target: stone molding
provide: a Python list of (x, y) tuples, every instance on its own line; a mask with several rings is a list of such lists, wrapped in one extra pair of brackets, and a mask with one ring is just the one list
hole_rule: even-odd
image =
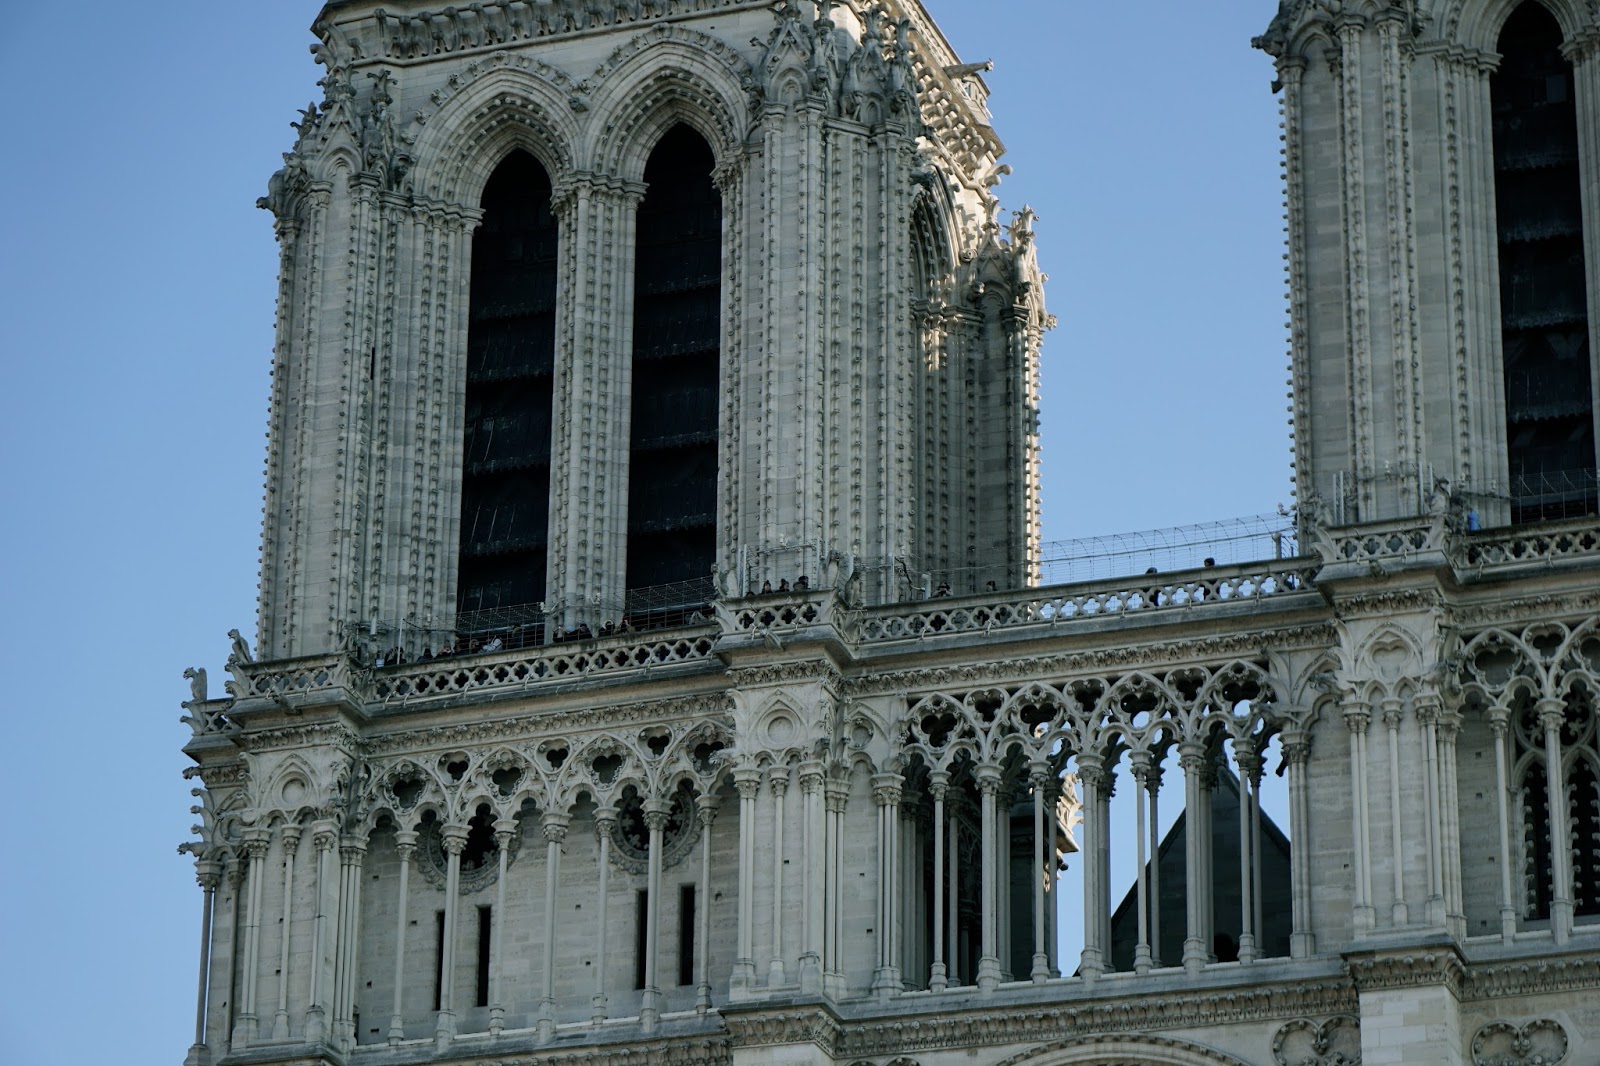
[(1520, 1025), (1511, 1022), (1499, 1021), (1482, 1026), (1472, 1038), (1471, 1049), (1474, 1066), (1557, 1066), (1565, 1060), (1569, 1044), (1565, 1028), (1555, 1020), (1543, 1018)]

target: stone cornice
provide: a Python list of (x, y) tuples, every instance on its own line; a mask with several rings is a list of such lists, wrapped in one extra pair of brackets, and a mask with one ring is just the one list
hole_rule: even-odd
[[(1278, 980), (1268, 984), (1201, 991), (1165, 991), (1160, 995), (1132, 994), (1087, 1001), (1076, 997), (1067, 1002), (1005, 1004), (1000, 1002), (947, 1001), (944, 997), (898, 1001), (896, 1016), (855, 1019), (818, 1004), (728, 1010), (724, 1015), (733, 1047), (812, 1043), (835, 1058), (854, 1058), (936, 1050), (1024, 1043), (1035, 1045), (1179, 1028), (1355, 1013), (1359, 1008), (1355, 987), (1343, 973), (1316, 977)], [(1143, 994), (1166, 982), (1140, 982), (1138, 987)], [(948, 1002), (949, 1010), (936, 1010)]]
[(988, 658), (961, 665), (907, 668), (896, 670), (871, 670), (845, 680), (845, 694), (857, 696), (957, 687), (1000, 681), (1016, 681), (1123, 670), (1259, 657), (1265, 651), (1327, 648), (1337, 644), (1337, 634), (1332, 624), (1320, 622), (1293, 628), (1250, 630), (1211, 637), (1146, 644), (1128, 642), (1091, 650), (1046, 656), (995, 658), (1006, 646), (984, 645)]
[(565, 711), (549, 711), (499, 719), (461, 722), (376, 735), (369, 740), (368, 749), (374, 757), (431, 748), (460, 746), (488, 741), (585, 731), (638, 723), (650, 723), (699, 717), (720, 717), (731, 709), (726, 693), (716, 692), (610, 706), (587, 707)]
[(1346, 957), (1352, 981), (1360, 992), (1417, 987), (1444, 986), (1459, 998), (1463, 997), (1467, 985), (1468, 971), (1463, 959), (1453, 948), (1442, 945), (1432, 950), (1422, 949), (1403, 952), (1380, 952), (1366, 955), (1353, 954)]
[(1473, 964), (1469, 967), (1465, 989), (1467, 999), (1486, 1000), (1512, 996), (1594, 989), (1600, 989), (1600, 950), (1552, 958), (1546, 955), (1533, 960)]

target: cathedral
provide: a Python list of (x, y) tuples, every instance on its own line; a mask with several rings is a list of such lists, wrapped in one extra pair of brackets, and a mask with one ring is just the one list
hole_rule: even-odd
[(1600, 20), (1593, 0), (1285, 0), (1254, 45), (1274, 57), (1282, 121), (1296, 547), (1256, 558), (1047, 585), (1039, 535), (1038, 360), (1048, 314), (1031, 210), (1001, 210), (1002, 155), (981, 64), (964, 62), (916, 0), (327, 0), (313, 26), (321, 89), (263, 199), (280, 247), (256, 636), (233, 632), (224, 693), (186, 671), (200, 955), (191, 1066), (1353, 1066), (1586, 1066), (1600, 1061), (1600, 403)]

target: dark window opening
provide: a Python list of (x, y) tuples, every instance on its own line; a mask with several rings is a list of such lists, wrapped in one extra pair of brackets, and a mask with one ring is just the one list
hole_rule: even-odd
[(445, 915), (443, 910), (436, 911), (436, 957), (435, 978), (433, 992), (433, 1010), (438, 1012), (441, 1008), (444, 968), (446, 964), (445, 957)]
[(652, 152), (644, 174), (648, 190), (638, 212), (632, 368), (627, 587), (634, 590), (706, 578), (714, 559), (718, 462), (720, 310), (722, 204), (711, 176), (715, 158), (701, 136), (681, 124), (668, 132)]
[(489, 1006), (490, 984), (490, 968), (492, 925), (492, 906), (480, 904), (477, 908), (478, 920), (478, 932), (476, 978), (476, 1006), (481, 1007)]
[(691, 985), (695, 983), (695, 962), (696, 887), (690, 884), (680, 886), (678, 925), (678, 985)]
[(458, 610), (464, 613), (537, 603), (545, 598), (555, 330), (558, 226), (551, 209), (552, 185), (543, 167), (529, 154), (516, 150), (501, 163), (487, 183), (482, 198), (483, 220), (473, 239), (467, 366)]
[(648, 927), (649, 899), (648, 890), (642, 889), (636, 892), (635, 953), (635, 989), (642, 989), (646, 988), (646, 958), (648, 946)]
[(1596, 506), (1596, 462), (1574, 72), (1563, 54), (1560, 26), (1544, 7), (1530, 0), (1514, 10), (1498, 39), (1502, 60), (1491, 82), (1508, 460), (1513, 523), (1529, 522), (1594, 513)]

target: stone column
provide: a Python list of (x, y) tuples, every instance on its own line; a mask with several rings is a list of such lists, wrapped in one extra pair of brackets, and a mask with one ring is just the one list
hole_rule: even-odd
[(824, 771), (821, 763), (813, 760), (802, 763), (799, 768), (799, 782), (803, 797), (803, 864), (802, 953), (800, 957), (800, 982), (802, 994), (816, 994), (821, 989), (822, 921), (825, 904), (826, 873), (822, 868), (822, 846), (825, 835), (823, 828), (823, 793)]
[(259, 972), (259, 952), (263, 881), (266, 873), (264, 866), (270, 843), (270, 829), (252, 828), (245, 831), (243, 844), (249, 861), (246, 869), (244, 938), (239, 995), (241, 1007), (235, 1022), (231, 1043), (235, 1050), (247, 1049), (258, 1038), (257, 991)]
[(1551, 893), (1550, 922), (1554, 943), (1564, 945), (1570, 937), (1574, 908), (1573, 903), (1570, 825), (1567, 816), (1567, 805), (1560, 733), (1566, 718), (1566, 707), (1562, 699), (1546, 697), (1539, 701), (1538, 708), (1545, 741), (1545, 757), (1551, 862)]
[(897, 773), (881, 773), (873, 777), (873, 794), (878, 816), (878, 964), (873, 981), (873, 990), (881, 997), (897, 994), (902, 988), (895, 933), (900, 919), (899, 851), (899, 806), (902, 793), (903, 778)]
[(1495, 772), (1495, 787), (1499, 840), (1498, 859), (1501, 877), (1500, 925), (1503, 942), (1509, 945), (1514, 941), (1517, 923), (1517, 907), (1513, 887), (1513, 859), (1511, 842), (1509, 802), (1510, 798), (1506, 748), (1508, 740), (1509, 709), (1497, 705), (1489, 711), (1489, 720), (1494, 736)]
[(585, 174), (566, 181), (555, 191), (552, 206), (560, 221), (561, 250), (554, 371), (555, 427), (552, 450), (547, 597), (561, 624), (571, 626), (583, 620), (599, 625), (593, 604), (621, 603), (625, 585), (634, 274), (637, 211), (645, 192), (645, 186), (598, 174)]
[(784, 846), (785, 796), (788, 785), (788, 770), (786, 766), (776, 766), (771, 770), (770, 783), (774, 801), (773, 854), (773, 893), (771, 933), (771, 950), (767, 980), (768, 987), (783, 985), (786, 981), (783, 948), (783, 886), (786, 855)]
[(275, 1014), (272, 1035), (273, 1041), (287, 1041), (290, 1035), (288, 1004), (288, 986), (290, 971), (290, 943), (293, 926), (293, 911), (292, 907), (296, 852), (302, 833), (302, 827), (290, 822), (282, 827), (281, 835), (284, 857), (283, 896), (282, 905), (277, 1009)]
[(1043, 984), (1049, 977), (1049, 960), (1046, 948), (1045, 929), (1045, 888), (1044, 865), (1046, 861), (1045, 790), (1050, 777), (1041, 763), (1031, 767), (1030, 780), (1032, 788), (1034, 823), (1033, 847), (1029, 865), (1033, 899), (1034, 950), (1030, 977), (1035, 984)]
[(1415, 704), (1422, 730), (1424, 782), (1424, 822), (1426, 833), (1426, 853), (1428, 864), (1428, 892), (1426, 919), (1430, 926), (1437, 927), (1444, 924), (1443, 864), (1440, 831), (1442, 816), (1440, 805), (1440, 776), (1438, 758), (1437, 729), (1438, 703), (1419, 696)]
[(1349, 733), (1352, 787), (1352, 844), (1355, 878), (1353, 917), (1355, 931), (1358, 936), (1372, 931), (1376, 923), (1373, 901), (1368, 812), (1366, 761), (1366, 737), (1371, 718), (1370, 710), (1360, 700), (1348, 699), (1342, 705), (1345, 724)]
[(454, 1005), (454, 986), (457, 912), (459, 907), (460, 862), (468, 834), (466, 826), (448, 825), (441, 830), (443, 849), (447, 857), (443, 939), (440, 962), (440, 984), (439, 1007), (435, 1031), (436, 1046), (441, 1054), (448, 1049), (456, 1034), (456, 1019)]
[(843, 869), (843, 854), (844, 816), (848, 805), (849, 785), (848, 780), (833, 778), (825, 782), (825, 800), (827, 816), (827, 854), (824, 860), (827, 876), (825, 922), (827, 931), (824, 961), (823, 993), (837, 999), (846, 994), (846, 974), (843, 944), (843, 903), (840, 883)]
[(223, 1050), (227, 1051), (238, 1010), (238, 986), (242, 931), (241, 912), (243, 905), (244, 882), (247, 860), (242, 848), (229, 853), (225, 859), (225, 877), (229, 890), (229, 901), (227, 925), (228, 935), (224, 944), (226, 951), (226, 966), (220, 967), (213, 961), (214, 972), (220, 969), (223, 1000), (219, 1029)]
[(396, 1046), (405, 1039), (404, 1022), (404, 985), (408, 920), (409, 882), (419, 834), (413, 830), (401, 830), (396, 833), (396, 849), (400, 867), (394, 945), (393, 1004), (387, 1039), (390, 1046)]
[(1289, 798), (1290, 836), (1295, 845), (1290, 848), (1291, 870), (1291, 929), (1290, 948), (1291, 958), (1305, 958), (1315, 954), (1315, 939), (1311, 929), (1311, 887), (1309, 824), (1310, 801), (1306, 770), (1310, 749), (1310, 733), (1296, 729), (1286, 731), (1282, 738), (1282, 751), (1286, 767)]
[[(1434, 716), (1439, 762), (1440, 854), (1445, 923), (1453, 936), (1463, 940), (1467, 934), (1460, 852), (1461, 836), (1457, 757), (1457, 745), (1462, 719), (1459, 711), (1441, 707)], [(1438, 697), (1425, 695), (1418, 698), (1425, 701)]]
[(981, 833), (981, 950), (977, 978), (979, 990), (984, 993), (994, 992), (1000, 982), (1000, 963), (998, 952), (996, 873), (997, 853), (996, 838), (996, 814), (997, 796), (1001, 782), (1001, 772), (996, 766), (985, 764), (976, 768), (975, 775), (981, 795), (980, 829)]
[(1257, 958), (1257, 941), (1255, 921), (1255, 885), (1259, 860), (1254, 833), (1256, 801), (1255, 784), (1262, 760), (1253, 743), (1234, 740), (1234, 755), (1238, 773), (1240, 797), (1239, 807), (1241, 930), (1238, 947), (1238, 960), (1245, 965)]
[(339, 849), (341, 864), (340, 903), (336, 941), (336, 1035), (339, 1046), (347, 1052), (355, 1046), (357, 1037), (354, 1020), (360, 940), (360, 905), (362, 868), (368, 842), (362, 838), (347, 835), (341, 839)]
[(659, 807), (646, 807), (644, 818), (649, 834), (644, 992), (640, 1016), (642, 1032), (651, 1033), (655, 1031), (662, 1011), (662, 994), (659, 987), (658, 966), (663, 833), (668, 819), (667, 811)]
[(696, 1011), (704, 1016), (712, 1006), (709, 962), (710, 944), (711, 871), (711, 830), (717, 811), (717, 801), (715, 796), (703, 794), (696, 799), (696, 811), (701, 833), (701, 863), (696, 914), (696, 972), (697, 982)]
[(1153, 967), (1161, 967), (1160, 882), (1160, 843), (1159, 794), (1163, 776), (1162, 767), (1153, 761), (1147, 773), (1147, 788), (1149, 803), (1149, 837), (1150, 851), (1149, 874), (1149, 907), (1151, 962)]
[(200, 954), (194, 1041), (185, 1059), (184, 1066), (210, 1066), (211, 1054), (207, 1039), (207, 1017), (209, 985), (211, 973), (211, 946), (215, 893), (221, 878), (222, 864), (214, 859), (200, 859), (196, 865), (196, 878), (203, 892), (202, 923), (200, 942)]
[(1211, 923), (1204, 886), (1209, 885), (1212, 871), (1207, 861), (1205, 841), (1212, 829), (1204, 801), (1207, 772), (1205, 742), (1188, 740), (1181, 743), (1179, 763), (1184, 775), (1186, 819), (1185, 843), (1187, 912), (1182, 964), (1190, 974), (1197, 974), (1209, 962)]
[(338, 836), (336, 824), (331, 819), (322, 819), (313, 824), (313, 842), (317, 854), (316, 910), (314, 919), (312, 965), (305, 1030), (305, 1043), (315, 1045), (326, 1040), (328, 1007), (332, 999), (331, 955), (334, 948), (335, 931), (330, 920), (337, 907), (338, 892), (333, 865)]
[(948, 878), (949, 882), (947, 932), (950, 954), (949, 968), (952, 978), (950, 983), (960, 985), (959, 933), (960, 874), (959, 851), (959, 822), (953, 814), (949, 817)]
[(943, 770), (935, 770), (930, 775), (930, 791), (934, 806), (933, 823), (934, 851), (933, 855), (932, 958), (930, 969), (929, 989), (934, 992), (944, 991), (948, 985), (945, 957), (944, 901), (945, 867), (945, 826), (944, 801), (949, 785), (949, 773)]
[(1401, 719), (1401, 702), (1390, 697), (1382, 702), (1381, 713), (1388, 739), (1390, 828), (1392, 851), (1391, 859), (1393, 870), (1391, 921), (1396, 928), (1408, 925), (1408, 909), (1405, 897), (1403, 869), (1405, 856), (1404, 836), (1402, 829), (1401, 774), (1399, 731)]
[(615, 808), (604, 806), (595, 811), (595, 831), (598, 845), (597, 936), (591, 1020), (596, 1026), (605, 1021), (608, 1011), (606, 976), (609, 961), (608, 944), (608, 924), (610, 850), (617, 814)]
[(509, 845), (518, 829), (515, 819), (497, 819), (495, 827), (497, 870), (496, 895), (492, 919), (490, 972), (491, 978), (489, 1029), (491, 1037), (498, 1037), (505, 1026), (504, 969), (506, 918), (506, 889)]
[(1150, 905), (1148, 885), (1147, 832), (1146, 806), (1151, 757), (1148, 751), (1135, 751), (1130, 754), (1130, 768), (1135, 784), (1137, 874), (1136, 881), (1136, 892), (1138, 916), (1134, 968), (1136, 973), (1147, 973), (1152, 967), (1152, 956), (1149, 927)]
[(548, 1042), (554, 1039), (557, 1003), (555, 994), (556, 976), (557, 899), (561, 845), (568, 830), (570, 819), (565, 813), (546, 812), (541, 819), (541, 827), (546, 840), (546, 870), (543, 975), (543, 995), (538, 1020), (539, 1040)]
[(755, 806), (760, 784), (760, 770), (748, 767), (735, 772), (734, 780), (740, 801), (739, 826), (739, 871), (737, 953), (730, 989), (736, 996), (754, 988), (756, 970), (753, 939), (754, 909)]
[(1091, 982), (1110, 968), (1107, 934), (1109, 914), (1109, 870), (1108, 812), (1111, 777), (1099, 756), (1079, 755), (1079, 776), (1083, 789), (1083, 830), (1082, 854), (1084, 863), (1084, 945), (1079, 969), (1086, 981)]

